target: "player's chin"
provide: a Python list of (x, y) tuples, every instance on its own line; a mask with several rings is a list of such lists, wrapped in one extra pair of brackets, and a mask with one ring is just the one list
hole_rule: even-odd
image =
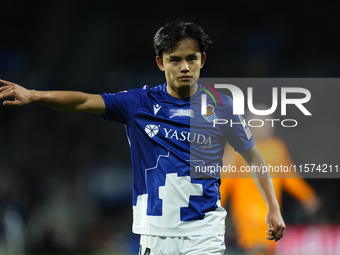
[(190, 79), (186, 80), (179, 80), (178, 83), (179, 87), (188, 88), (189, 88), (196, 84), (196, 80)]
[(192, 86), (190, 82), (186, 82), (188, 83), (179, 83), (178, 86), (179, 90), (185, 91), (183, 90), (189, 90), (191, 87)]

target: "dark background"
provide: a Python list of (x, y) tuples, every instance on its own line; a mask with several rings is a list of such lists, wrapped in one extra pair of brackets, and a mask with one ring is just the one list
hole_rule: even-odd
[[(153, 86), (165, 82), (164, 74), (156, 67), (153, 40), (154, 33), (165, 23), (179, 18), (195, 22), (202, 26), (213, 42), (207, 50), (207, 61), (201, 73), (202, 77), (339, 77), (340, 63), (340, 24), (338, 16), (340, 1), (300, 1), (296, 2), (278, 1), (234, 1), (229, 3), (213, 1), (33, 1), (12, 0), (0, 2), (0, 78), (20, 84), (30, 89), (45, 90), (78, 90), (90, 93), (116, 92), (122, 90), (141, 87), (146, 84)], [(123, 125), (106, 123), (98, 115), (61, 112), (36, 105), (30, 105), (23, 108), (0, 107), (0, 234), (0, 253), (6, 246), (21, 247), (14, 241), (8, 240), (8, 236), (15, 236), (28, 253), (84, 252), (89, 253), (101, 252), (138, 253), (138, 236), (131, 234), (131, 204), (132, 176), (129, 149)], [(314, 155), (320, 155), (320, 163), (337, 164), (338, 116), (338, 87), (328, 87), (315, 89), (307, 108), (312, 112), (319, 112), (321, 108), (327, 110), (324, 126), (316, 125), (318, 119), (312, 116), (305, 129), (278, 129), (276, 134), (286, 141), (295, 163), (313, 163)], [(288, 196), (283, 198), (283, 214), (287, 223), (339, 223), (339, 179), (307, 179), (322, 199), (322, 208), (313, 218), (305, 215), (300, 205)], [(14, 226), (15, 232), (6, 230), (8, 225)], [(23, 239), (20, 229), (26, 233)]]

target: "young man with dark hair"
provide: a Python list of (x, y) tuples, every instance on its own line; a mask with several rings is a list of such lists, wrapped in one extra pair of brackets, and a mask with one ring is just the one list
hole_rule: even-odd
[[(208, 89), (197, 82), (206, 59), (205, 50), (211, 41), (198, 25), (188, 22), (177, 21), (166, 24), (154, 36), (157, 66), (165, 73), (166, 83), (152, 88), (145, 86), (141, 89), (134, 89), (114, 94), (93, 95), (81, 92), (61, 91), (40, 91), (28, 90), (14, 83), (0, 81), (6, 86), (0, 87), (0, 99), (14, 97), (15, 101), (4, 101), (3, 105), (25, 105), (29, 103), (37, 103), (60, 110), (103, 114), (104, 119), (117, 121), (125, 125), (130, 143), (134, 175), (133, 190), (133, 232), (141, 235), (140, 254), (193, 254), (198, 255), (221, 254), (225, 251), (224, 234), (225, 210), (221, 207), (219, 190), (220, 180), (219, 176), (207, 176), (207, 178), (196, 178), (190, 174), (195, 161), (201, 161), (201, 153), (208, 159), (209, 163), (222, 165), (222, 157), (225, 143), (227, 140), (244, 158), (249, 165), (261, 165), (265, 164), (255, 145), (251, 136), (242, 125), (237, 125), (232, 128), (221, 127), (214, 129), (208, 126), (210, 120), (200, 115), (200, 96)], [(253, 178), (268, 207), (266, 221), (268, 226), (267, 239), (277, 241), (283, 236), (285, 227), (275, 195), (271, 178)], [(224, 115), (226, 119), (239, 117), (232, 115), (232, 100), (221, 93), (222, 107), (213, 109), (217, 115)]]

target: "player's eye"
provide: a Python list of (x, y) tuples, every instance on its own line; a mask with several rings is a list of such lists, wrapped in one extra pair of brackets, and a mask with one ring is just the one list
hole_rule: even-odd
[(171, 58), (170, 61), (176, 63), (180, 62), (180, 59), (178, 58)]
[(191, 56), (187, 59), (190, 61), (194, 61), (197, 60), (197, 57), (195, 56)]

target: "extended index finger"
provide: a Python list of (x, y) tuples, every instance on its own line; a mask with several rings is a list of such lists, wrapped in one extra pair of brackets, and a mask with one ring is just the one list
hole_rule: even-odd
[(6, 85), (14, 85), (14, 83), (0, 79), (0, 82)]

